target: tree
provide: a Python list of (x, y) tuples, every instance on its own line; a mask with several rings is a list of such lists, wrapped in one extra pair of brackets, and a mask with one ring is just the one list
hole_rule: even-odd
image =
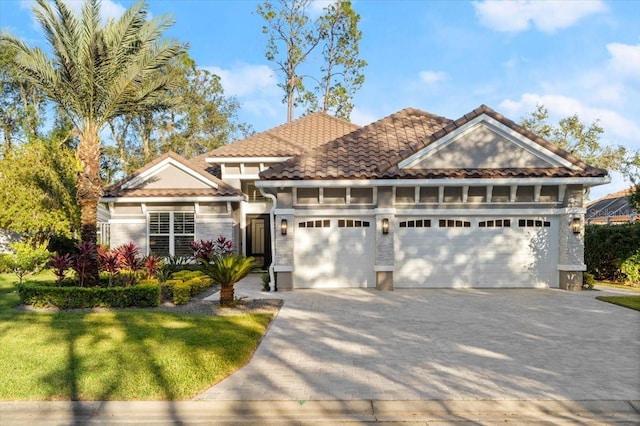
[[(321, 68), (321, 78), (316, 90), (322, 97), (322, 105), (319, 109), (316, 102), (312, 101), (308, 108), (308, 112), (319, 110), (327, 113), (331, 112), (338, 117), (348, 119), (353, 109), (352, 99), (364, 82), (364, 75), (362, 71), (367, 64), (365, 60), (359, 59), (359, 42), (362, 37), (362, 32), (357, 28), (360, 17), (353, 9), (350, 1), (337, 1), (327, 6), (325, 15), (319, 17), (319, 25), (321, 38), (324, 42), (323, 49), (323, 56), (324, 62)], [(310, 99), (318, 98), (313, 94)]]
[[(269, 36), (265, 53), (266, 58), (276, 64), (285, 81), (278, 84), (285, 92), (283, 101), (287, 103), (287, 121), (293, 120), (295, 107), (301, 104), (307, 104), (307, 112), (319, 110), (333, 113), (338, 116), (348, 119), (353, 106), (351, 102), (354, 94), (364, 82), (364, 76), (361, 71), (366, 66), (366, 62), (358, 58), (359, 52), (358, 44), (363, 34), (358, 29), (359, 15), (352, 9), (350, 1), (340, 0), (332, 3), (324, 9), (324, 14), (317, 19), (311, 21), (306, 12), (312, 0), (278, 0), (276, 5), (268, 0), (256, 8), (258, 13), (266, 22), (261, 31)], [(301, 70), (307, 65), (311, 54), (318, 46), (322, 46), (322, 61), (319, 72), (306, 74)], [(305, 84), (305, 78), (316, 81), (316, 85), (311, 91)]]
[[(114, 117), (134, 111), (155, 110), (168, 100), (161, 95), (172, 88), (171, 78), (164, 71), (171, 60), (184, 51), (184, 46), (173, 40), (161, 40), (162, 33), (173, 23), (167, 16), (148, 20), (147, 4), (138, 2), (117, 20), (109, 20), (104, 26), (100, 20), (100, 0), (85, 0), (80, 16), (76, 16), (62, 0), (55, 0), (53, 6), (46, 0), (37, 0), (34, 13), (48, 40), (52, 53), (50, 58), (40, 48), (31, 48), (17, 38), (5, 35), (1, 38), (18, 51), (16, 62), (21, 74), (42, 90), (44, 94), (62, 108), (74, 124), (79, 140), (77, 152), (81, 167), (77, 175), (77, 200), (81, 210), (81, 240), (86, 243), (96, 243), (97, 206), (103, 191), (100, 176), (100, 132)], [(90, 274), (93, 280), (98, 280), (98, 265), (95, 261)]]
[(33, 243), (43, 243), (53, 236), (72, 237), (79, 229), (79, 209), (75, 199), (76, 191), (75, 180), (79, 165), (73, 150), (67, 147), (65, 141), (54, 138), (48, 140), (34, 140), (15, 147), (10, 154), (0, 161), (0, 228), (8, 229), (24, 236)]
[(624, 168), (625, 160), (628, 154), (626, 149), (621, 146), (610, 146), (602, 144), (600, 139), (605, 130), (596, 121), (587, 126), (582, 122), (577, 114), (559, 120), (558, 125), (553, 125), (548, 122), (549, 115), (547, 109), (539, 104), (535, 110), (522, 120), (521, 126), (576, 156), (592, 166), (613, 171), (622, 172)]
[(165, 95), (173, 99), (173, 104), (162, 110), (152, 112), (132, 113), (118, 117), (110, 121), (109, 125), (115, 145), (106, 147), (103, 153), (104, 177), (113, 178), (130, 173), (152, 159), (171, 150), (189, 158), (212, 150), (238, 137), (248, 135), (250, 131), (249, 125), (237, 122), (237, 114), (240, 107), (235, 98), (225, 96), (219, 77), (206, 70), (200, 69), (189, 55), (185, 53), (173, 61), (167, 70), (173, 77), (176, 84), (175, 88)]
[(213, 282), (221, 286), (220, 293), (220, 306), (229, 306), (233, 304), (234, 298), (234, 285), (239, 281), (251, 273), (256, 271), (258, 268), (253, 257), (246, 257), (242, 254), (232, 253), (219, 256), (215, 256), (210, 262), (205, 259), (199, 258), (201, 269), (205, 274), (212, 278)]
[(0, 132), (2, 132), (4, 145), (0, 152), (5, 154), (11, 151), (16, 142), (25, 142), (33, 138), (37, 137), (44, 107), (44, 98), (40, 89), (21, 76), (15, 61), (18, 52), (5, 41), (0, 38)]

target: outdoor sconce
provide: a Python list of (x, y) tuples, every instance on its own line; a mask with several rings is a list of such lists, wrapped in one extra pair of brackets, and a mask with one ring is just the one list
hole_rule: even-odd
[(574, 234), (579, 234), (581, 231), (581, 222), (579, 217), (575, 217), (571, 219), (570, 227), (571, 229)]
[(385, 236), (386, 235), (389, 233), (389, 219), (387, 218), (383, 218), (382, 221), (382, 232)]
[(280, 232), (281, 230), (281, 235), (286, 236), (287, 234), (288, 223), (286, 219), (282, 219), (281, 221)]

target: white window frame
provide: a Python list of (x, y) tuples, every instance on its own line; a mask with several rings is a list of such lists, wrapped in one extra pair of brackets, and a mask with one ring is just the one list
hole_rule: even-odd
[[(175, 238), (182, 236), (193, 236), (193, 241), (196, 240), (197, 231), (196, 216), (195, 212), (173, 211), (149, 211), (147, 214), (147, 255), (151, 254), (150, 239), (152, 235), (157, 236), (169, 236), (169, 256), (175, 256)], [(193, 234), (189, 233), (188, 234), (182, 233), (175, 233), (174, 229), (175, 217), (176, 212), (178, 214), (191, 214), (193, 217)], [(169, 233), (156, 233), (152, 234), (150, 228), (151, 223), (150, 216), (153, 214), (169, 214)]]

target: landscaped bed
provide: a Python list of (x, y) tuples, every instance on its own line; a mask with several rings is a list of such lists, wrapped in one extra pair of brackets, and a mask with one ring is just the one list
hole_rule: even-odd
[[(212, 303), (198, 307), (192, 304), (206, 303), (198, 300), (178, 307), (167, 302), (156, 309), (122, 309), (74, 312), (64, 311), (52, 312), (15, 309), (19, 304), (14, 275), (5, 274), (0, 277), (0, 400), (128, 400), (187, 399), (193, 397), (227, 376), (248, 362), (279, 305), (274, 302), (261, 312), (229, 316), (215, 316), (216, 304)], [(200, 315), (175, 311), (180, 310), (188, 312), (190, 304), (195, 312), (212, 314)]]

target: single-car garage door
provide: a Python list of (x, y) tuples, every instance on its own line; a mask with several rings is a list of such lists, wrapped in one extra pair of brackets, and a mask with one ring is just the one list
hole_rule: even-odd
[(374, 287), (375, 287), (373, 267), (375, 223), (373, 219), (361, 218), (303, 218), (295, 220), (293, 287), (298, 288)]
[(394, 287), (403, 288), (443, 287), (448, 288), (481, 287), (558, 287), (558, 277), (556, 261), (558, 250), (558, 227), (557, 218), (505, 217), (446, 218), (430, 217), (418, 218), (400, 217), (396, 223), (395, 244), (396, 249), (395, 258)]

